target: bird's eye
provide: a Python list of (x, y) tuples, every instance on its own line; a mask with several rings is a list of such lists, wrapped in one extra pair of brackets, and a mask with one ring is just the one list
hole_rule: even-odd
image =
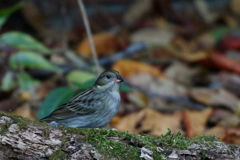
[(111, 77), (111, 75), (106, 75), (106, 76), (109, 80)]

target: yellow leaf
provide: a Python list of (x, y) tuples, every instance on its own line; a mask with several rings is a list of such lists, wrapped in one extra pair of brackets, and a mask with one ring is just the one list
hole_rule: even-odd
[(140, 73), (138, 72), (143, 72), (148, 73), (154, 76), (156, 76), (165, 77), (164, 73), (163, 73), (157, 68), (149, 65), (145, 63), (135, 61), (131, 60), (126, 60), (120, 60), (115, 63), (113, 67), (113, 69), (119, 71), (121, 73), (122, 77), (126, 78), (127, 77), (133, 74)]
[[(99, 57), (112, 55), (112, 54), (116, 52), (117, 46), (117, 38), (112, 35), (111, 34), (102, 32), (103, 33), (98, 33), (93, 35), (93, 40), (95, 45), (96, 51)], [(86, 58), (88, 58), (92, 57), (92, 53), (90, 45), (88, 38), (86, 38), (81, 42), (80, 42), (77, 48), (77, 50), (78, 54)]]

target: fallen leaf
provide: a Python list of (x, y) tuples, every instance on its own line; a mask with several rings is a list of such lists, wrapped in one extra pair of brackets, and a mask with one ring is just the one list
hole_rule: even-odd
[[(127, 78), (128, 82), (129, 82), (135, 85), (140, 86), (144, 89), (149, 92), (154, 93), (165, 96), (175, 96), (173, 97), (182, 96), (186, 96), (188, 95), (188, 91), (186, 87), (182, 85), (177, 83), (171, 79), (158, 77), (154, 77), (148, 73), (139, 73), (130, 76)], [(149, 108), (159, 109), (166, 108), (166, 102), (163, 100), (159, 98), (156, 100), (151, 99), (151, 101), (150, 101), (143, 96), (137, 92), (133, 92), (129, 94), (128, 93), (128, 98), (131, 102), (140, 107), (145, 107), (147, 104)]]
[(232, 93), (233, 93), (239, 97), (240, 97), (240, 76), (236, 74), (228, 73), (224, 72), (224, 73), (219, 74), (215, 76), (213, 74), (212, 79), (216, 79), (216, 83), (220, 83), (221, 85)]
[(147, 44), (149, 46), (160, 46), (164, 47), (168, 46), (172, 39), (174, 35), (174, 32), (168, 30), (154, 29), (140, 29), (142, 30), (138, 30), (132, 34), (130, 38), (132, 42), (136, 43), (139, 42), (143, 42)]
[(184, 96), (188, 95), (188, 91), (186, 87), (185, 86), (178, 83), (171, 79), (167, 78), (163, 78), (159, 77), (160, 78), (156, 78), (154, 82), (150, 83), (149, 84), (149, 90), (155, 93), (158, 93), (162, 95), (171, 96)]
[(6, 112), (10, 112), (17, 108), (20, 103), (20, 100), (16, 98), (12, 98), (8, 99), (0, 101), (0, 110)]
[(236, 115), (232, 115), (228, 117), (224, 117), (226, 118), (222, 120), (219, 124), (220, 125), (224, 127), (234, 127), (232, 128), (240, 126), (240, 117)]
[(178, 58), (179, 56), (179, 58), (188, 62), (195, 62), (205, 59), (209, 56), (209, 53), (206, 51), (197, 51), (195, 52), (184, 52), (180, 54), (177, 55)]
[(229, 8), (236, 16), (240, 16), (240, 11), (238, 7), (240, 5), (240, 1), (236, 0), (232, 0), (231, 2), (230, 0)]
[(205, 59), (209, 56), (209, 54), (207, 50), (207, 46), (204, 50), (203, 46), (199, 45), (201, 44), (196, 42), (198, 41), (187, 41), (181, 38), (176, 37), (173, 41), (173, 47), (169, 48), (170, 51), (177, 57), (188, 62), (196, 62)]
[(226, 134), (226, 130), (225, 127), (220, 126), (216, 126), (212, 128), (208, 130), (207, 130), (202, 134), (207, 135), (215, 135), (219, 137), (221, 141), (225, 138)]
[(120, 117), (118, 115), (114, 116), (114, 118), (110, 121), (110, 125), (116, 125), (121, 119), (121, 117)]
[(132, 92), (128, 93), (128, 94), (127, 96), (129, 101), (139, 107), (143, 108), (147, 106), (148, 102), (148, 100), (147, 95), (142, 92), (137, 91), (133, 90)]
[(226, 128), (226, 135), (223, 139), (223, 141), (227, 143), (236, 144), (240, 145), (240, 127), (236, 128)]
[(205, 133), (204, 131), (204, 135), (217, 135), (220, 139), (222, 141), (226, 143), (228, 143), (240, 145), (240, 127), (234, 128), (225, 127), (219, 126), (215, 126), (215, 127), (211, 129), (206, 131)]
[(173, 133), (177, 133), (181, 128), (180, 122), (181, 120), (181, 114), (180, 112), (176, 112), (173, 114), (162, 114), (158, 112), (151, 109), (144, 109), (137, 113), (130, 114), (122, 118), (120, 122), (115, 126), (118, 130), (123, 131), (127, 131), (132, 132), (138, 134), (144, 133), (148, 133), (150, 135), (161, 136), (159, 135), (163, 134), (167, 133), (169, 127)]
[(231, 59), (226, 56), (222, 54), (216, 53), (217, 54), (212, 54), (209, 58), (215, 66), (221, 69), (227, 70), (233, 72), (238, 73), (236, 74), (240, 74), (240, 64), (236, 61), (233, 59)]
[(18, 98), (22, 101), (30, 101), (31, 99), (31, 95), (30, 91), (25, 90), (18, 93)]
[[(93, 40), (95, 45), (96, 51), (99, 57), (107, 56), (111, 55), (116, 52), (118, 44), (117, 42), (117, 38), (112, 35), (109, 33), (102, 32), (93, 35)], [(86, 58), (88, 58), (92, 57), (92, 53), (90, 45), (88, 38), (85, 38), (83, 41), (78, 44), (77, 51), (78, 54)]]
[(208, 108), (202, 111), (192, 111), (185, 109), (182, 114), (183, 114), (183, 119), (186, 129), (187, 136), (191, 138), (198, 136), (198, 135), (203, 133), (205, 129), (206, 125), (206, 123), (208, 119), (212, 112), (212, 109), (210, 108)]
[(223, 49), (230, 50), (239, 50), (240, 48), (240, 38), (238, 34), (239, 32), (239, 30), (233, 30), (231, 31), (223, 37), (221, 46), (225, 48)]
[(116, 62), (113, 66), (113, 69), (118, 71), (122, 74), (120, 75), (125, 78), (131, 75), (142, 72), (147, 73), (148, 73), (154, 76), (165, 77), (164, 73), (161, 72), (158, 68), (148, 65), (148, 64), (136, 61), (124, 59), (125, 60), (120, 60)]
[(196, 75), (199, 71), (198, 69), (194, 69), (189, 67), (185, 64), (182, 62), (178, 61), (174, 61), (165, 71), (165, 73), (167, 76), (169, 78), (176, 81), (176, 82), (180, 82), (182, 84), (190, 85), (191, 83), (191, 81), (194, 75)]
[(215, 89), (199, 88), (195, 88), (190, 91), (190, 94), (193, 98), (194, 99), (199, 102), (209, 105), (223, 106), (228, 108), (231, 110), (235, 110), (237, 107), (238, 102), (239, 104), (239, 99), (233, 94), (224, 89)]
[(32, 120), (36, 120), (36, 116), (34, 116), (29, 105), (30, 104), (23, 104), (23, 105), (19, 107), (15, 110), (14, 110), (13, 114), (14, 114), (27, 118)]

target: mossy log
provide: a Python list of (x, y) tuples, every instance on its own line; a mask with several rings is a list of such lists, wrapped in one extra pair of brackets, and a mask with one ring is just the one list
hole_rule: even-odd
[(126, 132), (122, 132), (114, 130), (100, 129), (85, 129), (62, 127), (53, 127), (46, 124), (35, 121), (31, 121), (27, 119), (18, 116), (0, 113), (0, 158), (5, 160), (12, 159), (34, 160), (45, 159), (69, 159), (73, 160), (98, 159), (102, 160), (109, 159), (145, 159), (149, 160), (156, 159), (156, 160), (167, 159), (175, 160), (180, 159), (236, 159), (240, 159), (240, 146), (226, 144), (217, 140), (216, 136), (200, 136), (196, 138), (190, 139), (184, 137), (179, 133), (175, 136), (169, 131), (167, 134), (160, 137), (142, 136), (137, 135)]

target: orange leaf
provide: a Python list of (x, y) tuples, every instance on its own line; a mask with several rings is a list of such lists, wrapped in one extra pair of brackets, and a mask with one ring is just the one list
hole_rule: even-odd
[(203, 133), (204, 132), (206, 123), (208, 119), (212, 112), (212, 109), (210, 108), (208, 108), (202, 111), (196, 111), (184, 110), (183, 113), (183, 120), (186, 127), (186, 130), (187, 136), (191, 138)]
[(110, 125), (114, 125), (118, 123), (121, 119), (121, 116), (120, 118), (117, 114), (110, 122)]
[(126, 131), (133, 132), (137, 134), (146, 133), (152, 135), (161, 136), (159, 135), (164, 134), (168, 131), (168, 127), (174, 133), (176, 133), (181, 129), (180, 124), (181, 118), (181, 114), (178, 112), (175, 113), (170, 115), (160, 113), (151, 109), (144, 109), (137, 113), (134, 113), (126, 116), (121, 119), (119, 123), (115, 126), (118, 130), (122, 131)]
[(160, 76), (165, 77), (164, 73), (160, 72), (161, 71), (157, 68), (149, 65), (145, 63), (135, 61), (131, 60), (129, 60), (123, 59), (125, 60), (120, 60), (115, 63), (113, 67), (113, 69), (114, 69), (120, 72), (122, 76), (123, 77), (125, 78), (133, 74), (140, 73), (138, 72), (143, 72), (148, 73), (154, 76)]
[[(104, 33), (98, 33), (93, 35), (93, 39), (95, 46), (97, 54), (101, 57), (102, 56), (107, 56), (111, 55), (116, 52), (117, 46), (117, 38), (112, 35), (108, 33)], [(92, 56), (92, 53), (90, 45), (88, 38), (86, 38), (81, 42), (80, 42), (77, 48), (77, 50), (78, 54), (84, 57), (88, 58)]]
[(30, 106), (27, 104), (25, 104), (21, 106), (16, 109), (13, 113), (20, 116), (33, 120), (36, 120), (36, 118), (32, 113)]

